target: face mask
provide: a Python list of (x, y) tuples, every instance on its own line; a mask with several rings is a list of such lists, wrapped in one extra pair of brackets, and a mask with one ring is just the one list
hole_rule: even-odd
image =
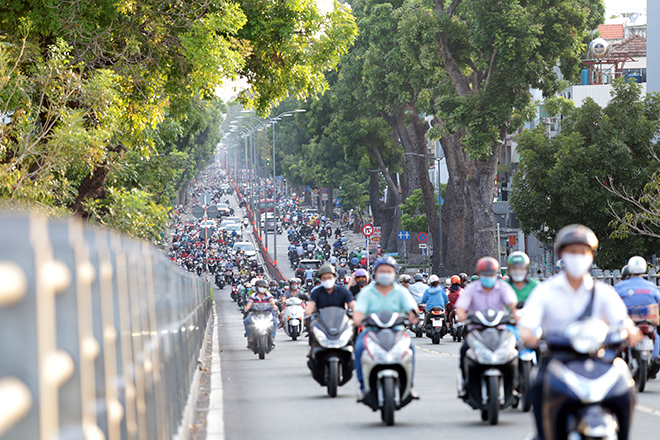
[(366, 280), (358, 280), (357, 283), (358, 286), (362, 287), (366, 285)]
[(493, 288), (497, 280), (497, 276), (491, 276), (485, 277), (487, 276), (481, 276), (480, 279), (482, 286), (487, 289)]
[(575, 254), (562, 254), (562, 261), (565, 267), (565, 271), (573, 278), (580, 278), (584, 276), (588, 271), (590, 269), (593, 262), (593, 255)]
[(379, 273), (375, 275), (375, 279), (378, 284), (384, 286), (389, 286), (393, 283), (395, 278), (395, 274), (387, 272), (382, 272), (384, 273)]
[(263, 293), (267, 290), (263, 287), (258, 287), (257, 290), (259, 293)]
[(299, 288), (296, 286), (291, 286), (290, 289), (291, 291), (295, 291)]
[(527, 271), (526, 270), (522, 270), (518, 269), (520, 270), (511, 270), (510, 273), (511, 279), (515, 282), (522, 282), (526, 279), (527, 275)]
[(321, 285), (327, 290), (329, 290), (333, 288), (336, 280), (333, 278), (329, 278), (331, 279), (327, 279), (321, 282)]

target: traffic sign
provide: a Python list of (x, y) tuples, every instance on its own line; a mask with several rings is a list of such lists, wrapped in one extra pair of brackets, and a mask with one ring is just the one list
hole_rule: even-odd
[(314, 190), (313, 188), (313, 195), (316, 196), (319, 194), (319, 190), (315, 188)]
[(204, 208), (200, 206), (194, 206), (192, 210), (192, 215), (196, 218), (202, 218), (204, 215)]
[(422, 232), (419, 232), (417, 236), (417, 240), (421, 243), (426, 243), (428, 239), (428, 235), (426, 233)]
[(373, 233), (373, 227), (371, 224), (367, 224), (362, 227), (362, 232), (365, 237), (370, 237)]
[(327, 194), (328, 192), (328, 188), (326, 187), (325, 186), (322, 190), (323, 194)]
[(322, 196), (322, 201), (327, 201), (328, 199), (328, 195), (327, 193), (323, 193)]
[(406, 240), (410, 239), (410, 232), (408, 231), (398, 231), (398, 239), (401, 240)]
[(206, 210), (207, 216), (210, 217), (217, 217), (218, 211), (217, 206), (215, 205), (210, 205)]
[(204, 206), (209, 205), (211, 202), (211, 198), (210, 194), (206, 193), (202, 193), (199, 197), (199, 203)]
[(427, 244), (424, 244), (420, 243), (419, 246), (420, 249), (425, 249), (427, 248)]

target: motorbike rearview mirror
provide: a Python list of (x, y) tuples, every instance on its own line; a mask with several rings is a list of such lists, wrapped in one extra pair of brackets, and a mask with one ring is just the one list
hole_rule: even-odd
[(310, 298), (307, 294), (301, 293), (298, 296), (301, 300), (305, 301), (309, 301), (310, 299)]

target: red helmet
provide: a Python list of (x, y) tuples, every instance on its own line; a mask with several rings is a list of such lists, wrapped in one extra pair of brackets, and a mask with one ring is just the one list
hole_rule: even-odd
[(499, 274), (500, 270), (500, 264), (495, 258), (491, 257), (483, 257), (478, 260), (476, 267), (477, 274), (482, 275), (494, 275)]
[(459, 276), (455, 275), (451, 277), (450, 284), (460, 284), (461, 282), (461, 280)]

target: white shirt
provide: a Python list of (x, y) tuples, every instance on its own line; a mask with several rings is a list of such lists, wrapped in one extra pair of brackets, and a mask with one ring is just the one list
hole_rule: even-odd
[(428, 287), (429, 286), (424, 283), (420, 281), (419, 281), (412, 284), (409, 284), (408, 290), (412, 295), (416, 302), (419, 304), (421, 301), (424, 293)]
[[(584, 312), (589, 302), (594, 281), (590, 275), (586, 275), (577, 291), (571, 287), (565, 273), (560, 273), (543, 282), (534, 289), (526, 301), (518, 325), (534, 331), (540, 327), (544, 334), (561, 332), (567, 325), (576, 321)], [(596, 281), (592, 317), (600, 319), (612, 326), (623, 326), (628, 317), (627, 308), (613, 287), (602, 282)]]

